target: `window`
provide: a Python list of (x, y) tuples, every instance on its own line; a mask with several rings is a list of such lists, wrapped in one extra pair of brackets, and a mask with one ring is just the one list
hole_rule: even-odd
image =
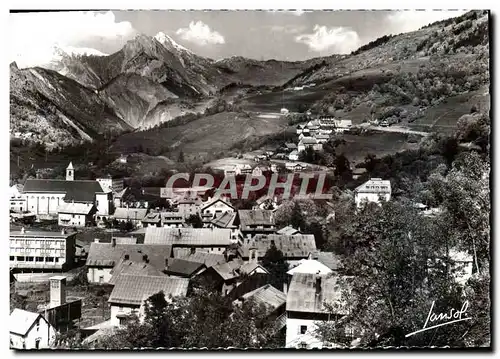
[(306, 342), (302, 342), (299, 344), (299, 348), (302, 349), (307, 349), (307, 344)]
[(307, 331), (307, 326), (303, 325), (301, 325), (300, 328), (300, 334), (305, 334)]
[(99, 276), (99, 282), (101, 285), (104, 281), (104, 276)]
[(38, 337), (35, 342), (35, 349), (39, 349), (40, 340)]
[(25, 257), (23, 256), (17, 256), (17, 261), (24, 261), (25, 259)]
[(126, 323), (126, 318), (119, 318), (119, 325), (125, 325)]
[(42, 257), (36, 257), (35, 260), (37, 262), (43, 262), (44, 260), (44, 258)]
[(38, 319), (36, 327), (37, 333), (39, 331), (40, 327), (40, 322)]
[(55, 257), (55, 262), (58, 263), (59, 261), (59, 257)]
[(14, 258), (14, 256), (10, 256), (9, 259), (10, 261), (14, 261), (15, 256)]
[(31, 262), (35, 261), (34, 260), (34, 257), (30, 256), (28, 256), (27, 258), (26, 256), (26, 261)]
[(54, 257), (46, 257), (46, 262), (54, 262)]

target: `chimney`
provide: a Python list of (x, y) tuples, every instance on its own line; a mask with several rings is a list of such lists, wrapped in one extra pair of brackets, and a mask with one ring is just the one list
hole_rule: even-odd
[(21, 234), (24, 234), (25, 233), (25, 229), (23, 226), (21, 229)]
[(62, 276), (54, 276), (49, 279), (50, 283), (50, 308), (58, 307), (66, 303), (66, 293), (65, 289), (66, 285), (66, 277)]
[(64, 235), (66, 234), (66, 232), (64, 228), (61, 230), (61, 234)]
[(98, 243), (101, 241), (97, 238), (95, 238), (94, 241), (94, 243)]
[(182, 234), (181, 230), (182, 229), (178, 228), (178, 235), (181, 236)]
[(167, 258), (165, 258), (165, 267), (168, 267), (169, 263), (169, 259)]
[(144, 254), (143, 256), (143, 260), (145, 263), (149, 263), (148, 255)]
[(113, 237), (111, 240), (112, 246), (113, 247), (117, 246), (116, 245), (116, 238)]
[(321, 283), (322, 279), (321, 276), (317, 275), (316, 280), (316, 295), (318, 296), (321, 292)]

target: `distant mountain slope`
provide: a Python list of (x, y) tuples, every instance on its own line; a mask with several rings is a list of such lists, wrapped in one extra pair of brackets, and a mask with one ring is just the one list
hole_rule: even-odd
[(40, 68), (34, 68), (19, 70), (14, 63), (10, 68), (10, 123), (12, 132), (32, 133), (33, 138), (46, 143), (50, 147), (72, 143), (82, 140), (90, 140), (102, 133), (109, 132), (119, 132), (132, 128), (116, 115), (115, 111), (93, 91), (82, 86), (76, 82), (53, 71)]

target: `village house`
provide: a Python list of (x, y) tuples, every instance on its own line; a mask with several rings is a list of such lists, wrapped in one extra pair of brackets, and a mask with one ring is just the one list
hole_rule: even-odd
[(258, 234), (268, 234), (276, 232), (276, 227), (274, 217), (274, 212), (271, 210), (238, 210), (238, 217), (240, 225), (240, 229), (241, 235), (245, 238), (250, 238)]
[(88, 270), (87, 277), (89, 283), (97, 283), (101, 284), (108, 283), (112, 276), (112, 271), (115, 265), (119, 263), (121, 259), (141, 263), (147, 261), (158, 270), (162, 270), (165, 268), (167, 259), (172, 257), (172, 246), (168, 245), (127, 244), (120, 244), (116, 243), (116, 239), (109, 243), (100, 243), (97, 238), (91, 245), (89, 251), (86, 264)]
[(118, 193), (122, 191), (124, 188), (123, 178), (113, 178), (113, 177), (109, 175), (101, 178), (97, 178), (96, 181), (100, 184), (104, 191), (110, 191), (114, 193)]
[(239, 306), (244, 306), (248, 301), (260, 306), (264, 306), (268, 317), (276, 320), (276, 330), (277, 332), (283, 329), (286, 324), (286, 294), (277, 289), (273, 285), (267, 284), (263, 286), (244, 294), (234, 301), (233, 304)]
[[(292, 278), (287, 295), (286, 308), (287, 315), (286, 322), (286, 348), (308, 349), (317, 348), (321, 349), (324, 344), (315, 337), (316, 321), (323, 321), (336, 320), (347, 314), (345, 306), (345, 302), (342, 298), (342, 290), (347, 287), (345, 277), (304, 273), (295, 273)], [(337, 308), (334, 312), (329, 312), (325, 306), (325, 302)], [(352, 339), (352, 333), (350, 329), (346, 329), (345, 336)]]
[(194, 198), (190, 198), (190, 196), (188, 196), (188, 197), (180, 199), (176, 204), (177, 208), (177, 210), (184, 218), (185, 219), (189, 218), (191, 215), (195, 215), (200, 214), (200, 210), (203, 204), (202, 200), (198, 197)]
[(180, 228), (184, 226), (185, 220), (183, 214), (182, 214), (178, 212), (169, 211), (165, 211), (167, 212), (162, 212), (160, 213), (161, 221), (161, 227), (168, 228)]
[(118, 278), (108, 301), (111, 307), (111, 324), (115, 326), (126, 325), (129, 315), (137, 315), (141, 321), (144, 319), (144, 309), (145, 301), (154, 294), (163, 291), (167, 300), (171, 297), (184, 297), (187, 293), (189, 280), (185, 278), (181, 278), (164, 276), (142, 276), (126, 274), (122, 274)]
[(371, 178), (371, 179), (359, 186), (354, 190), (355, 196), (355, 201), (357, 208), (362, 208), (365, 204), (370, 202), (379, 204), (380, 206), (382, 201), (389, 201), (391, 198), (391, 184), (389, 180), (383, 180), (379, 178)]
[[(115, 285), (121, 275), (126, 274), (130, 275), (153, 276), (162, 276), (166, 274), (162, 271), (166, 266), (169, 259), (166, 259), (164, 264), (160, 259), (160, 262), (154, 264), (150, 263), (150, 257), (144, 254), (142, 260), (134, 257), (132, 261), (129, 255), (125, 254), (112, 269), (110, 273), (111, 275), (110, 279), (108, 284)], [(152, 258), (160, 258), (158, 256)]]
[(9, 190), (10, 210), (10, 211), (15, 212), (22, 213), (26, 211), (27, 211), (27, 206), (26, 199), (23, 195), (23, 185), (19, 184), (12, 185)]
[(292, 151), (288, 156), (288, 159), (291, 161), (298, 161), (299, 159), (299, 154), (297, 150)]
[(297, 235), (302, 234), (300, 231), (300, 227), (299, 229), (295, 229), (293, 226), (289, 225), (289, 226), (284, 227), (277, 231), (276, 234), (281, 235)]
[(322, 148), (322, 143), (320, 143), (313, 137), (303, 137), (300, 141), (297, 148), (299, 153), (306, 150), (306, 148), (311, 148), (315, 151), (321, 151), (323, 147)]
[(287, 162), (285, 165), (285, 169), (292, 172), (299, 172), (305, 170), (306, 168), (305, 166), (299, 163), (293, 163)]
[(54, 328), (41, 314), (15, 308), (10, 315), (9, 320), (10, 346), (11, 349), (25, 350), (42, 349), (46, 349), (50, 348), (55, 338), (56, 332)]
[(202, 205), (201, 210), (202, 215), (210, 215), (212, 219), (221, 214), (228, 213), (234, 213), (236, 210), (230, 203), (220, 198), (210, 198), (207, 202)]
[(306, 126), (307, 125), (302, 124), (298, 124), (300, 125), (297, 125), (296, 130), (297, 135), (303, 134), (302, 133), (303, 131)]
[(262, 174), (267, 171), (267, 168), (261, 166), (257, 166), (253, 168), (251, 175), (255, 177), (264, 175)]
[(87, 203), (96, 205), (98, 213), (109, 213), (109, 208), (111, 204), (111, 194), (104, 192), (98, 181), (82, 180), (74, 180), (74, 169), (71, 162), (66, 170), (66, 180), (38, 179), (27, 179), (23, 189), (27, 210), (33, 213), (38, 217), (44, 217), (53, 218), (57, 217), (59, 206), (65, 203)]
[(176, 248), (181, 248), (186, 249), (193, 253), (200, 251), (223, 254), (228, 246), (232, 243), (231, 238), (231, 229), (207, 228), (165, 228), (147, 227), (144, 242), (146, 244), (156, 244), (171, 245), (174, 249), (174, 253)]
[(147, 214), (148, 209), (144, 208), (116, 208), (115, 212), (113, 213), (112, 218), (117, 221), (123, 223), (130, 222), (136, 227), (141, 227), (143, 221)]
[(330, 137), (328, 134), (317, 133), (314, 137), (318, 142), (318, 143), (323, 144), (329, 141)]
[(59, 206), (58, 213), (58, 226), (75, 227), (84, 227), (91, 226), (95, 224), (94, 216), (97, 211), (96, 207), (90, 203), (64, 203)]
[(244, 261), (253, 262), (258, 262), (259, 258), (262, 258), (271, 247), (273, 245), (279, 250), (281, 251), (286, 261), (292, 266), (299, 263), (300, 260), (305, 259), (312, 259), (318, 252), (315, 241), (314, 235), (310, 234), (292, 235), (279, 235), (275, 234), (263, 235), (260, 234), (251, 239), (245, 239), (241, 240), (238, 250), (239, 255)]
[[(291, 281), (292, 276), (297, 273), (314, 274), (326, 275), (332, 273), (332, 270), (325, 265), (318, 261), (313, 259), (301, 259), (296, 265), (291, 267), (287, 272), (287, 273)], [(287, 290), (285, 285), (284, 291), (286, 294)], [(286, 284), (289, 285), (289, 282)]]
[(22, 272), (27, 271), (60, 271), (72, 268), (75, 262), (75, 241), (76, 233), (67, 233), (63, 230), (59, 232), (37, 231), (25, 230), (24, 227), (19, 231), (10, 231), (9, 250), (9, 258), (10, 268), (15, 269)]
[(348, 131), (352, 128), (352, 120), (334, 120), (335, 122), (335, 126), (334, 131), (337, 133), (342, 133)]

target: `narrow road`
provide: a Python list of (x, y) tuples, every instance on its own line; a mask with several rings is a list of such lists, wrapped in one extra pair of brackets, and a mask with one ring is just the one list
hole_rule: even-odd
[(377, 126), (366, 124), (361, 124), (359, 127), (367, 129), (370, 129), (385, 132), (393, 132), (400, 133), (413, 134), (423, 136), (427, 136), (430, 134), (427, 132), (415, 131), (404, 127), (398, 126), (389, 126), (387, 127)]

